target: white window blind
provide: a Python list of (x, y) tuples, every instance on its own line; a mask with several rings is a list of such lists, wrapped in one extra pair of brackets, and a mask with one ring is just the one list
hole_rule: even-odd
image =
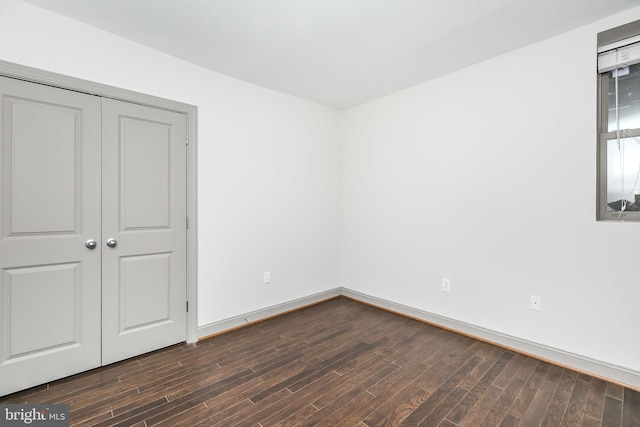
[(640, 62), (640, 41), (612, 49), (604, 51), (598, 55), (598, 73), (602, 73), (632, 65)]

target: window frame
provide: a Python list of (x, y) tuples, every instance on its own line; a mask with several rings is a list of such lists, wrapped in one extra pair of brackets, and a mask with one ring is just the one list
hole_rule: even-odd
[(608, 101), (609, 87), (611, 71), (598, 72), (597, 129), (597, 188), (596, 195), (597, 211), (596, 215), (598, 220), (611, 221), (640, 221), (640, 211), (607, 211), (607, 204), (608, 184), (607, 177), (607, 141), (617, 138), (618, 132), (629, 130), (636, 135), (640, 135), (640, 128), (613, 130), (615, 131), (608, 131), (609, 116), (609, 106)]

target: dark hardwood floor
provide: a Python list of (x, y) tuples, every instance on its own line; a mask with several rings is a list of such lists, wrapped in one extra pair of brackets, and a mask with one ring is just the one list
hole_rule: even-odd
[(234, 426), (444, 426), (640, 426), (640, 396), (638, 392), (447, 331), (341, 297), (314, 306), (230, 332), (193, 345), (179, 345), (1, 398), (0, 403), (65, 403), (70, 405), (72, 426)]

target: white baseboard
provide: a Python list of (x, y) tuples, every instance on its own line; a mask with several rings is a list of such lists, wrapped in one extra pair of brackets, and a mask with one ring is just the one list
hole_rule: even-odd
[(530, 356), (575, 370), (580, 371), (605, 380), (615, 382), (636, 389), (640, 389), (640, 372), (584, 356), (505, 334), (393, 302), (348, 289), (343, 287), (334, 289), (251, 312), (198, 327), (198, 337), (201, 339), (222, 333), (311, 305), (319, 303), (338, 296), (343, 296), (408, 317), (412, 318), (497, 345)]
[(198, 338), (203, 339), (207, 337), (225, 332), (260, 321), (311, 305), (319, 303), (338, 296), (342, 296), (342, 288), (337, 288), (327, 291), (261, 309), (219, 321), (200, 326), (198, 328)]
[(503, 334), (495, 331), (427, 312), (355, 291), (341, 287), (342, 295), (358, 301), (409, 317), (413, 318), (491, 343), (543, 360), (575, 370), (584, 372), (608, 381), (612, 381), (636, 389), (640, 389), (640, 372), (598, 360), (516, 337)]

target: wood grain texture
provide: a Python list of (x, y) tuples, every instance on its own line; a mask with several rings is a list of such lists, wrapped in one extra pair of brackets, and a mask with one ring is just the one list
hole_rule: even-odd
[(220, 335), (193, 345), (178, 345), (1, 398), (0, 403), (66, 403), (70, 405), (71, 421), (73, 426), (356, 426), (474, 426), (590, 426), (640, 426), (640, 396), (638, 392), (520, 354), (344, 298), (331, 300)]

